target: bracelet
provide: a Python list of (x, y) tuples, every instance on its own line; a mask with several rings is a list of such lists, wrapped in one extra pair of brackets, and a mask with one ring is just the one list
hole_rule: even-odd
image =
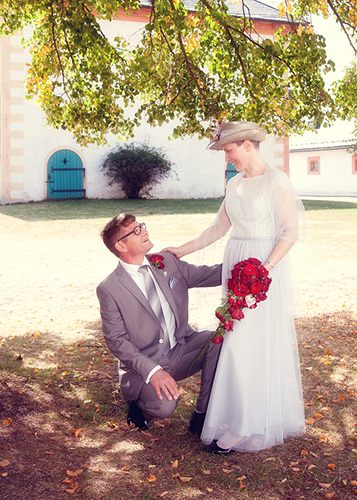
[(271, 264), (272, 268), (276, 267), (268, 260), (266, 261), (270, 266)]

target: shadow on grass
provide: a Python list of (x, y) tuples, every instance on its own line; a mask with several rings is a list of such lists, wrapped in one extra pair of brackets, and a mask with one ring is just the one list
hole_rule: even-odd
[[(9, 205), (0, 207), (0, 213), (8, 216), (27, 221), (71, 220), (84, 219), (110, 218), (115, 214), (124, 212), (133, 213), (137, 216), (160, 215), (203, 214), (216, 214), (223, 199), (156, 200), (147, 200), (143, 199), (135, 200), (120, 199), (110, 200), (84, 200), (67, 200)], [(304, 200), (305, 210), (324, 210), (357, 209), (357, 204), (350, 202), (341, 202), (322, 200)]]
[(129, 428), (126, 423), (127, 407), (118, 390), (116, 360), (108, 352), (98, 330), (93, 332), (93, 324), (84, 325), (83, 338), (65, 345), (60, 338), (45, 332), (6, 339), (0, 351), (0, 432), (2, 453), (0, 461), (9, 460), (9, 465), (0, 466), (1, 499), (24, 500), (81, 498), (87, 500), (152, 500), (165, 497), (171, 500), (188, 500), (204, 496), (210, 499), (274, 499), (278, 500), (327, 498), (325, 493), (335, 493), (334, 499), (355, 499), (357, 432), (355, 392), (357, 388), (357, 371), (356, 350), (357, 323), (348, 312), (297, 320), (299, 337), (306, 416), (310, 423), (304, 436), (288, 440), (282, 445), (253, 454), (235, 453), (228, 457), (218, 457), (202, 453), (201, 441), (187, 432), (187, 426), (199, 389), (199, 377), (195, 376), (181, 383), (181, 400), (175, 413), (170, 419), (151, 422), (148, 433)]

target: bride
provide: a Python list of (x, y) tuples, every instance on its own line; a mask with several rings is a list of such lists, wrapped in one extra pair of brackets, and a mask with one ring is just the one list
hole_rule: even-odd
[(267, 300), (258, 304), (257, 309), (244, 309), (245, 318), (240, 321), (234, 319), (234, 327), (225, 336), (201, 436), (205, 451), (218, 454), (228, 454), (235, 450), (254, 452), (283, 443), (284, 438), (304, 433), (305, 426), (300, 369), (294, 322), (294, 302), (288, 253), (298, 238), (298, 220), (303, 211), (302, 203), (297, 198), (289, 178), (282, 172), (267, 165), (260, 153), (259, 146), (267, 133), (252, 122), (233, 122), (223, 124), (220, 132), (208, 147), (213, 150), (224, 150), (226, 162), (230, 162), (239, 172), (228, 184), (226, 196), (217, 215), (215, 223), (194, 239), (178, 247), (165, 248), (179, 258), (207, 246), (220, 238), (232, 227), (232, 231), (224, 253), (222, 284), (224, 296), (227, 292), (227, 282), (234, 264), (253, 256), (261, 261), (272, 279)]

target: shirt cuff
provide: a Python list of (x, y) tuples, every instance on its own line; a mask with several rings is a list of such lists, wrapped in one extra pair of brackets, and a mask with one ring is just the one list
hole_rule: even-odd
[(152, 369), (149, 373), (145, 381), (146, 384), (149, 384), (150, 382), (150, 380), (154, 373), (158, 372), (157, 371), (162, 369), (163, 368), (159, 365), (158, 365)]

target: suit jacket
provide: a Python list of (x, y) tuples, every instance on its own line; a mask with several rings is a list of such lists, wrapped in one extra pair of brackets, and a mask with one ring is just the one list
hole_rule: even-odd
[[(157, 365), (162, 354), (164, 333), (157, 319), (146, 298), (134, 281), (120, 263), (117, 267), (97, 288), (97, 294), (100, 304), (100, 312), (102, 319), (102, 331), (109, 349), (119, 360), (126, 371), (121, 380), (121, 391), (125, 400), (136, 400), (149, 373)], [(187, 337), (196, 332), (188, 323), (188, 289), (195, 287), (209, 287), (221, 284), (221, 264), (213, 266), (196, 266), (180, 260), (168, 252), (164, 252), (164, 269), (160, 270), (151, 264), (151, 268), (156, 280), (167, 300), (175, 317), (175, 338), (178, 343), (185, 343)]]

